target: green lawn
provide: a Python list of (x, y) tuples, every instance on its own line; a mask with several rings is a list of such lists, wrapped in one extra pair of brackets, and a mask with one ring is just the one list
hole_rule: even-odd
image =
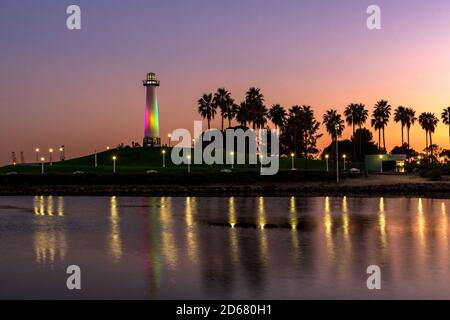
[[(170, 155), (171, 150), (166, 148), (166, 169), (163, 168), (163, 157), (161, 148), (125, 148), (123, 149), (106, 151), (98, 154), (97, 157), (98, 167), (94, 168), (94, 155), (87, 156), (60, 162), (54, 162), (52, 166), (46, 162), (45, 167), (45, 172), (49, 174), (71, 174), (77, 171), (81, 171), (86, 173), (107, 175), (113, 173), (113, 156), (117, 156), (116, 167), (117, 173), (126, 174), (144, 174), (149, 170), (155, 170), (162, 173), (176, 173), (187, 172), (187, 165), (175, 165), (171, 162)], [(8, 166), (0, 168), (0, 175), (4, 175), (10, 172), (17, 172), (18, 174), (33, 175), (41, 175), (41, 164), (21, 164), (14, 166)], [(295, 159), (295, 165), (297, 169), (312, 171), (325, 171), (326, 166), (324, 161), (315, 160)], [(231, 169), (231, 165), (218, 165), (210, 166), (204, 165), (191, 165), (192, 172), (218, 172), (222, 169), (226, 168)], [(234, 172), (255, 172), (259, 170), (259, 165), (235, 165)], [(292, 163), (292, 158), (280, 158), (280, 170), (285, 171), (291, 169)]]

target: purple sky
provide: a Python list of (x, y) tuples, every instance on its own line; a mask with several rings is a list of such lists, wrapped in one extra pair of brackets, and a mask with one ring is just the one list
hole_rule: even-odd
[[(415, 107), (419, 113), (430, 110), (438, 114), (450, 101), (450, 1), (390, 1), (258, 0), (118, 1), (2, 0), (0, 15), (1, 58), (0, 63), (0, 164), (10, 162), (10, 153), (24, 151), (27, 160), (33, 160), (35, 147), (46, 149), (66, 144), (69, 156), (76, 156), (123, 142), (142, 141), (145, 91), (141, 83), (148, 71), (156, 72), (161, 81), (159, 93), (161, 136), (178, 127), (192, 128), (192, 121), (197, 119), (196, 102), (202, 94), (224, 85), (239, 102), (250, 85), (261, 87), (268, 104), (279, 103), (288, 108), (296, 104), (311, 104), (320, 120), (326, 108), (334, 107), (342, 111), (349, 102), (363, 102), (370, 108), (381, 98), (388, 99), (393, 106), (403, 105)], [(379, 4), (382, 10), (382, 31), (369, 31), (366, 27), (366, 8), (371, 4)], [(66, 30), (66, 6), (76, 4), (82, 8), (82, 31)], [(388, 127), (387, 143), (390, 148), (400, 142), (400, 128), (396, 123)], [(425, 141), (424, 134), (417, 125), (412, 135), (416, 149), (423, 149)], [(435, 142), (448, 149), (447, 128), (440, 124)], [(330, 142), (326, 134), (319, 142), (321, 148)]]

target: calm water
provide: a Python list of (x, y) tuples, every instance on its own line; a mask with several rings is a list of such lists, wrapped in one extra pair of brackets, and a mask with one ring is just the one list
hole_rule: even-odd
[[(260, 299), (358, 298), (450, 298), (449, 200), (391, 198), (209, 198), (45, 197), (2, 197), (0, 201), (0, 298), (126, 298), (149, 299)], [(66, 290), (66, 267), (73, 264), (82, 267), (82, 291), (76, 292)], [(366, 267), (373, 264), (380, 265), (382, 272), (382, 291), (368, 291), (366, 285)]]

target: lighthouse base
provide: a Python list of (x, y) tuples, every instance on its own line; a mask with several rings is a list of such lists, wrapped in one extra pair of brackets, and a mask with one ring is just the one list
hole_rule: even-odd
[(156, 137), (144, 137), (143, 143), (143, 147), (161, 147), (161, 139)]

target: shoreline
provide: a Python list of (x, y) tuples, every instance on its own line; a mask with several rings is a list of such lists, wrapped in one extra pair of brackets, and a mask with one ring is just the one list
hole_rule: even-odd
[(166, 196), (183, 197), (187, 196), (208, 197), (255, 197), (259, 196), (274, 197), (288, 197), (292, 196), (299, 197), (340, 196), (365, 197), (421, 197), (450, 199), (450, 182), (425, 182), (421, 183), (373, 184), (348, 184), (314, 183), (294, 184), (282, 183), (247, 185), (194, 185), (190, 186), (172, 185), (91, 185), (66, 185), (20, 186), (0, 186), (0, 196), (45, 196), (49, 195), (58, 196), (134, 196), (138, 197), (145, 196)]

